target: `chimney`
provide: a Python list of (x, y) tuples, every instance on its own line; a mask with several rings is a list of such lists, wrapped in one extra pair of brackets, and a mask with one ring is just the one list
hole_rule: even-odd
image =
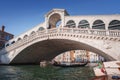
[(4, 24), (2, 27), (2, 32), (4, 32), (5, 28)]

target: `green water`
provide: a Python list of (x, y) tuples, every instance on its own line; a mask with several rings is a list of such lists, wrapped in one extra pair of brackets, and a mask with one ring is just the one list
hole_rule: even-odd
[(50, 66), (43, 68), (42, 68), (38, 65), (18, 65), (16, 66), (0, 66), (0, 80), (92, 80), (92, 79), (94, 76), (93, 69), (89, 67), (85, 67), (69, 68), (65, 68)]

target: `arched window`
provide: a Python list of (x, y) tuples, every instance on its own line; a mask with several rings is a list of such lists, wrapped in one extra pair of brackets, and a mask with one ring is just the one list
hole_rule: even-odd
[(120, 21), (118, 20), (114, 20), (110, 22), (109, 25), (108, 29), (111, 30), (116, 30), (114, 29), (119, 30), (120, 30)]
[(88, 21), (87, 20), (83, 20), (79, 22), (78, 28), (90, 28), (89, 25)]
[(6, 47), (10, 46), (8, 45), (10, 44), (6, 44)]
[(66, 27), (71, 28), (75, 28), (76, 25), (74, 21), (73, 20), (69, 20), (66, 25)]
[(55, 28), (59, 26), (58, 23), (60, 24), (62, 24), (58, 22), (61, 21), (61, 15), (57, 13), (53, 13), (55, 14), (52, 14), (49, 18), (48, 24), (49, 22), (47, 30), (48, 29)]
[(58, 27), (56, 28), (61, 27), (61, 20), (58, 20), (60, 21), (56, 22), (56, 27)]
[(95, 29), (105, 29), (105, 23), (101, 20), (96, 20), (93, 24), (92, 28)]
[(42, 27), (41, 27), (37, 30), (40, 31), (46, 30)]
[(11, 44), (14, 44), (15, 42), (16, 41), (12, 41)]
[(27, 38), (29, 36), (27, 35), (26, 35), (22, 38)]
[(20, 41), (21, 39), (22, 38), (18, 38), (17, 41)]
[(31, 35), (35, 34), (35, 31), (33, 31), (32, 30)]

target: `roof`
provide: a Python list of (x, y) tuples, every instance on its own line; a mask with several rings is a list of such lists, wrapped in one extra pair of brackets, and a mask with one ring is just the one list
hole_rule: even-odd
[(69, 15), (65, 9), (61, 9), (55, 8), (53, 9), (46, 14), (45, 16), (47, 16), (53, 12), (56, 11), (60, 11), (65, 12), (65, 15)]
[(14, 35), (5, 31), (3, 32), (1, 29), (0, 32), (3, 33), (8, 34), (13, 36), (14, 36)]

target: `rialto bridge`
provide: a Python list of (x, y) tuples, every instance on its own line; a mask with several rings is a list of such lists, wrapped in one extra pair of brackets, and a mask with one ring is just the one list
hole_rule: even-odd
[(14, 38), (6, 43), (4, 48), (0, 51), (0, 59), (1, 63), (5, 64), (22, 63), (38, 63), (43, 60), (50, 60), (52, 59), (59, 54), (66, 51), (73, 50), (87, 50), (98, 54), (104, 57), (108, 60), (120, 60), (120, 15), (116, 14), (117, 15), (95, 15), (75, 16), (70, 16), (65, 9), (53, 9), (45, 15), (45, 21), (26, 32)]

